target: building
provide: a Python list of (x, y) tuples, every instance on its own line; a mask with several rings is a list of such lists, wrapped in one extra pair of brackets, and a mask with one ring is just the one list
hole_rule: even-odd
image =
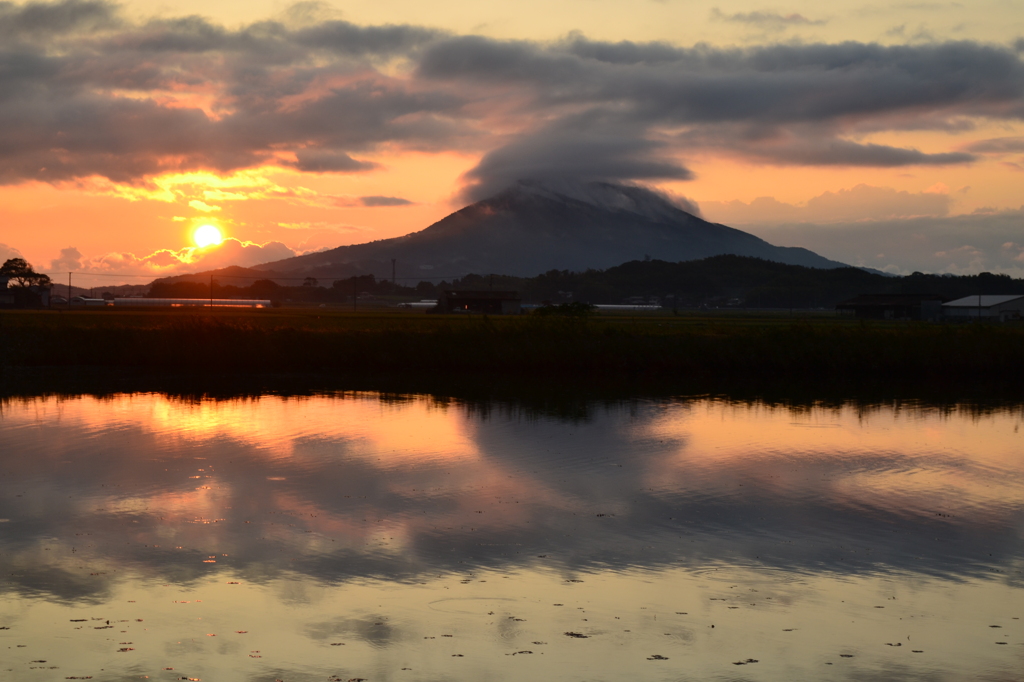
[(945, 317), (952, 319), (979, 319), (995, 321), (1003, 321), (1024, 319), (1024, 295), (974, 295), (947, 302), (942, 304), (943, 313)]
[(10, 277), (0, 277), (0, 307), (31, 308), (48, 307), (50, 303), (50, 288), (46, 286), (33, 285), (26, 287), (9, 287)]
[(13, 307), (15, 304), (15, 297), (13, 291), (8, 288), (9, 277), (4, 276), (0, 276), (0, 307)]
[(445, 291), (438, 302), (438, 311), (444, 313), (517, 314), (521, 313), (521, 301), (517, 292), (511, 291), (484, 291)]
[(102, 298), (95, 298), (80, 296), (75, 296), (70, 299), (71, 306), (98, 307), (103, 307), (108, 305), (108, 302)]
[(924, 320), (937, 321), (943, 313), (942, 305), (946, 298), (940, 295), (930, 294), (863, 294), (836, 304), (836, 310), (842, 314), (850, 314), (859, 319)]
[[(139, 297), (137, 298), (116, 298), (110, 303), (116, 307), (231, 307), (268, 308), (273, 305), (270, 299), (199, 299), (177, 298), (151, 298)], [(109, 303), (100, 299), (104, 303)]]

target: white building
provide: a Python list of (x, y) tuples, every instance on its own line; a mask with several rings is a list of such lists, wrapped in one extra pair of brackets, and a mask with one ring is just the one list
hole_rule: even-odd
[(197, 299), (173, 298), (151, 298), (137, 297), (135, 298), (115, 298), (111, 304), (116, 307), (231, 307), (268, 308), (273, 305), (270, 299)]
[(93, 298), (81, 296), (75, 296), (71, 298), (70, 303), (72, 306), (101, 307), (108, 305), (108, 301), (102, 298)]
[(950, 318), (977, 318), (1002, 321), (1024, 319), (1024, 295), (973, 295), (942, 304), (943, 316)]

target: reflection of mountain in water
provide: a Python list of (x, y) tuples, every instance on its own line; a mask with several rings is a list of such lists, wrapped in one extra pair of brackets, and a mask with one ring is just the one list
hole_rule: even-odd
[(727, 254), (757, 257), (776, 262), (820, 268), (844, 267), (803, 248), (778, 247), (748, 233), (696, 217), (656, 193), (640, 187), (600, 183), (558, 186), (532, 182), (521, 182), (493, 197), (463, 208), (423, 230), (405, 236), (349, 246), (264, 264), (254, 269), (285, 275), (337, 276), (344, 265), (382, 277), (391, 277), (391, 258), (399, 260), (402, 277), (459, 276), (470, 272), (531, 276), (553, 269), (576, 271), (607, 268), (625, 262), (650, 258), (676, 262)]
[[(478, 414), (421, 397), (380, 400), (374, 396), (175, 402), (153, 394), (105, 399), (31, 400), (4, 406), (0, 453), (7, 489), (22, 494), (0, 496), (0, 518), (8, 519), (0, 545), (0, 568), (9, 576), (4, 589), (76, 600), (99, 598), (118, 572), (80, 566), (132, 568), (189, 582), (218, 569), (202, 563), (208, 554), (227, 555), (222, 565), (259, 581), (290, 570), (332, 582), (367, 577), (402, 578), (487, 567), (503, 570), (530, 565), (572, 572), (680, 567), (696, 570), (723, 564), (846, 574), (895, 571), (961, 577), (1006, 570), (1024, 556), (1024, 542), (1016, 529), (1024, 471), (1010, 453), (1015, 416), (1008, 413), (938, 415), (923, 409), (908, 419), (908, 410), (786, 410), (701, 400), (592, 405), (586, 419), (522, 416), (512, 407)], [(971, 429), (989, 434), (982, 445)]]

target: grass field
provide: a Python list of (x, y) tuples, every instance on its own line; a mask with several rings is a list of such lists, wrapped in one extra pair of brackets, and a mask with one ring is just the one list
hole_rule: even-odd
[(1015, 387), (1024, 377), (1024, 329), (1016, 325), (891, 323), (865, 323), (828, 314), (681, 314), (662, 313), (597, 315), (586, 319), (527, 316), (428, 315), (421, 312), (284, 309), (144, 310), (0, 311), (0, 368), (82, 367), (230, 373), (304, 372), (369, 376), (388, 373), (535, 378), (587, 381), (600, 377), (645, 377), (663, 382), (726, 381), (838, 383), (887, 382), (968, 385), (995, 383)]

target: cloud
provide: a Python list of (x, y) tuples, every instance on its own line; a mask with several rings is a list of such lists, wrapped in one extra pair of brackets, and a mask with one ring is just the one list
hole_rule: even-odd
[(188, 254), (189, 264), (193, 269), (205, 269), (223, 267), (234, 265), (248, 267), (295, 256), (295, 252), (281, 242), (273, 241), (261, 244), (233, 239), (225, 239), (219, 246), (202, 249), (195, 249)]
[(192, 200), (188, 202), (189, 206), (199, 211), (204, 212), (214, 212), (222, 210), (221, 207), (207, 204), (205, 202), (198, 200)]
[(905, 218), (825, 224), (814, 223), (748, 224), (743, 228), (775, 244), (808, 248), (826, 257), (859, 266), (866, 266), (901, 274), (908, 274), (913, 271), (939, 273), (968, 274), (986, 271), (1005, 273), (1015, 277), (1024, 277), (1024, 206), (1022, 209), (956, 216)]
[(451, 83), (472, 83), (493, 98), (504, 88), (520, 96), (513, 105), (543, 122), (527, 129), (484, 158), (479, 168), (466, 175), (471, 182), (480, 174), (495, 175), (497, 161), (506, 161), (508, 174), (525, 164), (513, 147), (532, 147), (531, 155), (540, 162), (548, 162), (549, 130), (564, 130), (566, 135), (575, 135), (574, 122), (604, 118), (603, 134), (591, 135), (588, 151), (627, 140), (649, 143), (647, 154), (679, 158), (691, 150), (725, 151), (753, 162), (796, 165), (885, 167), (963, 164), (976, 160), (968, 151), (926, 151), (848, 140), (863, 130), (901, 130), (907, 127), (942, 130), (963, 129), (966, 120), (987, 109), (992, 117), (1020, 119), (1024, 114), (1024, 70), (1015, 52), (970, 42), (888, 47), (858, 43), (766, 46), (747, 49), (677, 48), (663, 44), (602, 43), (575, 36), (553, 46), (475, 38), (453, 38), (428, 47), (418, 65), (421, 78)]
[(412, 205), (414, 202), (403, 198), (397, 197), (374, 195), (369, 196), (363, 196), (359, 198), (361, 205), (368, 207), (388, 207)]
[(428, 47), (419, 63), (419, 74), (425, 78), (467, 81), (483, 87), (529, 84), (542, 104), (621, 104), (641, 120), (695, 124), (742, 122), (764, 124), (843, 122), (849, 116), (861, 117), (918, 114), (947, 107), (945, 115), (988, 112), (997, 117), (1021, 118), (1024, 71), (1019, 57), (1009, 49), (966, 42), (912, 46), (885, 46), (850, 42), (839, 44), (773, 45), (743, 49), (710, 47), (674, 48), (663, 44), (601, 43), (578, 37), (550, 46), (475, 38), (453, 38)]
[(664, 153), (664, 145), (647, 139), (640, 131), (630, 131), (618, 121), (609, 122), (602, 117), (581, 116), (573, 117), (528, 135), (521, 136), (508, 144), (486, 154), (478, 164), (464, 176), (468, 183), (463, 191), (464, 198), (475, 201), (491, 196), (519, 180), (622, 181), (648, 179), (667, 179), (686, 180), (692, 178), (692, 172)]
[(961, 152), (939, 153), (924, 153), (917, 150), (874, 144), (859, 144), (845, 140), (827, 139), (823, 140), (802, 141), (798, 143), (775, 146), (771, 144), (760, 146), (756, 144), (748, 148), (747, 154), (761, 157), (768, 161), (800, 165), (825, 166), (897, 167), (914, 165), (921, 166), (941, 166), (972, 163), (976, 157), (972, 154)]
[(60, 257), (51, 261), (50, 270), (60, 272), (81, 270), (83, 266), (82, 261), (82, 254), (74, 247), (61, 249)]
[(115, 6), (107, 2), (87, 0), (65, 0), (51, 3), (41, 2), (29, 2), (22, 4), (16, 4), (12, 2), (0, 2), (0, 40), (17, 40), (42, 39), (69, 32), (110, 28), (119, 25)]
[(709, 219), (729, 225), (761, 225), (804, 222), (811, 223), (830, 223), (948, 215), (952, 204), (952, 199), (948, 193), (934, 191), (914, 193), (883, 187), (875, 187), (862, 184), (849, 189), (827, 192), (812, 198), (802, 205), (788, 204), (769, 197), (760, 197), (750, 202), (734, 201), (725, 202), (705, 201), (702, 206)]
[(24, 258), (23, 254), (17, 249), (6, 244), (0, 243), (0, 265), (7, 260), (14, 258)]
[(190, 273), (235, 265), (247, 267), (294, 256), (299, 254), (282, 243), (273, 241), (262, 244), (227, 237), (220, 245), (202, 248), (188, 247), (179, 250), (163, 249), (142, 256), (129, 252), (114, 252), (87, 259), (74, 247), (62, 249), (60, 257), (51, 261), (51, 271), (56, 273), (72, 271), (78, 274), (121, 275), (127, 277), (156, 277)]
[(357, 172), (371, 170), (379, 166), (375, 163), (357, 160), (342, 152), (336, 152), (321, 150), (301, 150), (296, 153), (297, 160), (295, 167), (301, 171), (312, 172)]
[(977, 141), (967, 146), (968, 151), (976, 153), (1001, 154), (1024, 152), (1024, 137), (1003, 137)]
[[(271, 21), (231, 30), (196, 17), (135, 24), (123, 19), (119, 31), (99, 31), (80, 21), (57, 47), (27, 40), (33, 35), (18, 14), (0, 15), (0, 31), (25, 38), (0, 54), (0, 90), (11, 105), (0, 110), (0, 184), (36, 180), (58, 182), (98, 175), (120, 183), (134, 183), (157, 174), (204, 169), (222, 173), (281, 163), (281, 153), (292, 151), (299, 169), (314, 172), (350, 172), (373, 169), (373, 162), (355, 161), (349, 153), (389, 142), (428, 148), (465, 134), (442, 119), (461, 106), (461, 99), (445, 92), (416, 92), (409, 80), (387, 75), (373, 66), (399, 52), (402, 59), (421, 42), (439, 33), (413, 27), (362, 27), (335, 21), (297, 29)], [(96, 3), (115, 15), (114, 5)]]
[[(170, 174), (234, 174), (264, 167), (312, 173), (359, 173), (379, 168), (373, 154), (452, 150), (480, 155), (480, 164), (466, 175), (466, 195), (476, 195), (524, 177), (640, 181), (691, 177), (685, 160), (691, 152), (724, 152), (758, 164), (882, 167), (967, 164), (985, 150), (966, 148), (920, 150), (863, 142), (863, 133), (920, 129), (962, 132), (978, 121), (1024, 120), (1024, 68), (1018, 48), (967, 41), (888, 46), (870, 43), (769, 44), (745, 48), (595, 41), (576, 33), (554, 42), (499, 40), (407, 25), (361, 26), (334, 18), (319, 5), (305, 3), (278, 18), (230, 28), (195, 16), (138, 21), (103, 0), (64, 0), (52, 3), (0, 4), (0, 93), (0, 183), (109, 181), (127, 196)], [(819, 23), (802, 15), (763, 11), (722, 15), (723, 20), (753, 25), (799, 26)], [(220, 199), (196, 196), (208, 206)]]
[(790, 26), (818, 26), (827, 24), (827, 20), (811, 20), (800, 14), (794, 13), (784, 15), (776, 12), (766, 11), (740, 12), (726, 15), (717, 8), (712, 8), (710, 17), (714, 20), (751, 25), (763, 28), (778, 29)]

